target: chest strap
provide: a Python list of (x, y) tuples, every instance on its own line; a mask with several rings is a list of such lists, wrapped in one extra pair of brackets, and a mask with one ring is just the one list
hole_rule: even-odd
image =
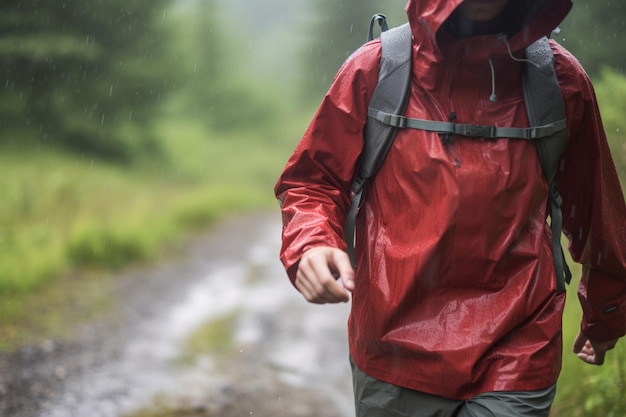
[(370, 108), (368, 110), (368, 116), (384, 124), (398, 128), (409, 128), (436, 132), (440, 134), (446, 134), (459, 135), (469, 137), (483, 137), (489, 139), (503, 138), (524, 139), (536, 139), (548, 137), (566, 129), (566, 121), (565, 119), (539, 126), (523, 128), (488, 126), (447, 122), (410, 118)]

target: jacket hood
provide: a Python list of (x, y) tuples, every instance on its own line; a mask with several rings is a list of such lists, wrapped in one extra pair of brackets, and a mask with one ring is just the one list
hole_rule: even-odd
[[(523, 49), (538, 39), (551, 33), (565, 18), (572, 6), (571, 0), (508, 0), (518, 4), (519, 10), (515, 10), (515, 18), (514, 32), (506, 34), (511, 47), (514, 51)], [(415, 43), (437, 47), (437, 36), (446, 21), (452, 17), (454, 11), (464, 0), (408, 0), (406, 8), (409, 22), (412, 28)]]

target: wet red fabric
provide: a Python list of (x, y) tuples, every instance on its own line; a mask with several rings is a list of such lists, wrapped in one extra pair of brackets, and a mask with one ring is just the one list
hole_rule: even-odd
[[(535, 390), (554, 385), (561, 368), (561, 325), (565, 294), (557, 293), (547, 217), (547, 186), (532, 142), (510, 139), (491, 140), (457, 137), (447, 146), (436, 133), (407, 129), (400, 131), (383, 166), (370, 185), (357, 219), (356, 282), (349, 322), (350, 351), (357, 366), (371, 376), (393, 384), (449, 398), (466, 399), (486, 391)], [(574, 259), (584, 265), (579, 294), (584, 313), (582, 327), (588, 337), (604, 341), (626, 334), (626, 206), (604, 134), (591, 83), (576, 59), (552, 41), (557, 73), (565, 97), (570, 138), (556, 179), (563, 198), (564, 227)], [(380, 42), (374, 41), (361, 48), (343, 65), (274, 189), (281, 202), (284, 226), (281, 258), (293, 282), (301, 253), (317, 245), (344, 248), (343, 225), (350, 201), (349, 187), (362, 146), (367, 106), (378, 77)], [(446, 122), (453, 111), (459, 123), (524, 127), (528, 125), (521, 84), (521, 62), (511, 59), (502, 36), (489, 35), (437, 43), (437, 31), (462, 0), (408, 0), (407, 11), (413, 32), (414, 52), (412, 90), (406, 116)], [(553, 0), (507, 42), (518, 59), (527, 45), (551, 31), (565, 16), (571, 5), (570, 0)], [(498, 99), (490, 102), (493, 85)]]

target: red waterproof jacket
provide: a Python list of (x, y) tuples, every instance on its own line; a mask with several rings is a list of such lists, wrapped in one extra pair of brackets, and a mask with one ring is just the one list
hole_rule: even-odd
[[(457, 137), (447, 146), (436, 133), (409, 129), (401, 129), (380, 171), (371, 183), (357, 219), (356, 276), (349, 326), (350, 352), (357, 366), (371, 376), (393, 384), (449, 398), (466, 399), (487, 391), (543, 389), (555, 383), (561, 368), (561, 330), (565, 293), (557, 293), (547, 213), (547, 186), (532, 142), (512, 139), (491, 140)], [(573, 258), (584, 266), (578, 294), (583, 308), (582, 330), (590, 339), (609, 340), (626, 334), (626, 209), (618, 178), (610, 155), (591, 83), (575, 57), (552, 41), (558, 78), (564, 92), (570, 138), (556, 179), (563, 198), (564, 225)], [(366, 44), (344, 64), (274, 189), (282, 204), (284, 226), (281, 258), (293, 282), (301, 253), (317, 245), (344, 248), (343, 227), (350, 201), (350, 185), (363, 142), (362, 135), (369, 101), (377, 80), (381, 52), (379, 40)], [(414, 57), (411, 94), (406, 116), (446, 122), (453, 111), (458, 123), (522, 127), (528, 126), (521, 84), (521, 63), (511, 58), (503, 36), (488, 35), (442, 41), (440, 27), (462, 0), (409, 0), (406, 7), (413, 34)], [(557, 26), (572, 5), (569, 0), (525, 1), (535, 12), (508, 41), (514, 57), (521, 58), (525, 47)], [(494, 86), (498, 101), (489, 101)], [(536, 1), (547, 3), (542, 9)]]

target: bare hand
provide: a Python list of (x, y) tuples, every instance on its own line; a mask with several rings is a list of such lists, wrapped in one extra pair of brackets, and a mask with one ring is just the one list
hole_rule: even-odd
[(580, 359), (589, 364), (596, 365), (603, 365), (606, 353), (606, 352), (614, 348), (618, 340), (619, 339), (615, 339), (607, 341), (596, 341), (590, 340), (580, 331), (574, 342), (573, 351)]
[[(309, 302), (319, 304), (345, 302), (349, 301), (349, 291), (354, 290), (354, 272), (347, 253), (339, 249), (331, 247), (315, 247), (305, 252), (301, 258), (296, 276), (295, 286)], [(336, 278), (341, 277), (341, 284)]]

